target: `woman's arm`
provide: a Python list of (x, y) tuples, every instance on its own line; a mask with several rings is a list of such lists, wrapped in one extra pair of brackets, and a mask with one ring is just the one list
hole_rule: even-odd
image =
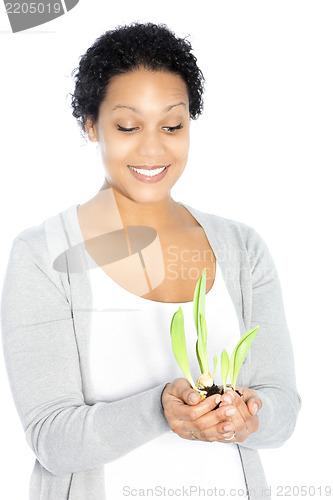
[(4, 354), (8, 376), (16, 406), (30, 446), (41, 464), (53, 474), (60, 475), (95, 468), (118, 458), (170, 429), (161, 407), (160, 396), (165, 384), (122, 400), (110, 403), (101, 402), (91, 406), (85, 404), (82, 388), (79, 357), (70, 306), (65, 296), (48, 275), (47, 266), (29, 243), (17, 237), (13, 243), (2, 292), (1, 319)]
[(259, 429), (242, 442), (242, 446), (250, 448), (271, 448), (281, 446), (290, 436), (294, 429), (301, 402), (296, 386), (293, 350), (285, 315), (281, 289), (277, 272), (273, 260), (265, 242), (253, 229), (248, 240), (248, 252), (252, 275), (252, 300), (251, 321), (249, 329), (259, 325), (259, 330), (249, 352), (249, 366), (250, 374), (249, 387), (256, 391), (262, 402), (262, 407), (258, 413), (259, 419)]
[[(201, 413), (198, 405), (198, 416), (196, 411), (194, 406), (184, 420), (176, 406), (167, 411), (166, 416), (172, 429), (182, 437), (188, 439), (189, 430), (196, 431), (196, 436), (202, 440), (228, 442), (240, 442), (242, 446), (255, 449), (279, 447), (289, 438), (294, 429), (301, 402), (296, 387), (295, 373), (292, 346), (285, 317), (281, 289), (276, 269), (269, 251), (264, 241), (251, 227), (246, 252), (251, 272), (243, 275), (252, 275), (250, 280), (243, 279), (242, 285), (244, 294), (252, 295), (252, 308), (245, 312), (249, 323), (248, 329), (259, 325), (258, 333), (247, 356), (247, 362), (242, 368), (244, 380), (248, 381), (249, 389), (243, 389), (244, 401), (237, 397), (237, 401), (229, 401), (224, 407), (224, 400), (230, 399), (230, 393), (223, 396), (220, 408), (211, 414)], [(177, 399), (176, 392), (172, 385), (163, 391), (162, 399), (165, 409), (168, 402)], [(229, 417), (226, 412), (231, 409), (230, 404), (235, 408), (235, 414)], [(231, 423), (231, 430), (226, 434), (223, 428)], [(193, 389), (191, 393), (196, 396)], [(236, 436), (232, 438), (235, 430)], [(183, 399), (178, 394), (178, 399)]]

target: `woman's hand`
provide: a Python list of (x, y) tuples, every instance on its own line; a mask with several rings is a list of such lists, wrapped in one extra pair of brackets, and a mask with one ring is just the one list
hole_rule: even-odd
[(231, 390), (226, 392), (222, 397), (222, 401), (221, 406), (230, 405), (230, 403), (235, 410), (234, 415), (229, 415), (228, 421), (225, 421), (217, 425), (217, 429), (208, 429), (205, 433), (206, 437), (213, 435), (218, 431), (225, 442), (243, 442), (251, 434), (258, 430), (259, 420), (257, 413), (262, 408), (262, 402), (255, 391), (244, 387), (237, 387), (237, 389), (243, 396), (241, 397), (235, 392)]
[(172, 431), (176, 433), (181, 437), (185, 439), (195, 439), (190, 433), (215, 425), (221, 421), (216, 412), (211, 412), (219, 403), (222, 397), (217, 394), (211, 396), (200, 402), (200, 395), (198, 391), (194, 390), (186, 379), (179, 378), (167, 384), (164, 389), (161, 396), (161, 400), (165, 416)]
[(244, 388), (238, 388), (243, 394), (243, 399), (233, 391), (229, 391), (221, 397), (221, 403), (219, 408), (213, 411), (220, 399), (220, 395), (213, 395), (200, 402), (200, 394), (192, 388), (186, 379), (179, 378), (166, 385), (162, 393), (161, 400), (165, 415), (171, 429), (181, 437), (185, 439), (198, 439), (204, 441), (211, 441), (227, 442), (244, 441), (248, 435), (257, 430), (258, 426), (258, 417), (255, 412), (263, 405), (254, 391)]

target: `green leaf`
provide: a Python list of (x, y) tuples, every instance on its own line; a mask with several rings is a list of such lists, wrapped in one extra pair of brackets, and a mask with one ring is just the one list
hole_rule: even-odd
[(229, 369), (229, 357), (227, 351), (224, 349), (221, 355), (221, 372), (223, 389), (224, 394), (226, 392), (227, 380), (228, 373)]
[[(193, 316), (198, 338), (196, 346), (196, 351), (197, 357), (201, 371), (201, 373), (205, 373), (206, 366), (208, 371), (207, 348), (207, 327), (206, 332), (202, 332), (201, 315), (205, 316), (205, 306), (206, 284), (206, 268), (204, 268), (203, 272), (196, 285), (193, 301)], [(206, 335), (206, 339), (202, 338), (202, 334)]]
[(230, 358), (229, 368), (231, 380), (232, 387), (235, 391), (237, 377), (244, 360), (251, 345), (257, 333), (259, 326), (250, 330), (243, 335), (237, 344)]
[(216, 369), (218, 359), (216, 354), (214, 357), (214, 366), (213, 379), (215, 379), (216, 371)]
[(193, 316), (197, 332), (199, 327), (199, 317), (200, 313), (205, 315), (205, 304), (206, 282), (206, 268), (204, 268), (203, 272), (196, 285), (193, 301)]
[(179, 307), (178, 311), (174, 314), (171, 322), (170, 329), (172, 347), (175, 358), (184, 375), (190, 383), (193, 388), (195, 388), (195, 384), (192, 378), (190, 371), (186, 345), (184, 325), (184, 318), (183, 313), (181, 307)]
[(200, 361), (203, 369), (202, 373), (208, 373), (209, 368), (208, 365), (207, 342), (207, 326), (206, 321), (204, 316), (200, 312), (200, 326), (201, 324), (200, 333), (197, 343), (197, 353), (198, 351)]
[(204, 373), (203, 365), (202, 365), (199, 354), (198, 349), (198, 340), (196, 343), (196, 353), (200, 368), (201, 373)]

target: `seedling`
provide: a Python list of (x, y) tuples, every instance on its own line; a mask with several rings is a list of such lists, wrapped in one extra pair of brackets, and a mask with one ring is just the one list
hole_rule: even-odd
[(218, 357), (214, 355), (214, 371), (212, 377), (209, 371), (207, 348), (207, 326), (205, 318), (206, 271), (204, 268), (203, 272), (196, 285), (193, 302), (193, 317), (197, 333), (196, 354), (201, 372), (195, 384), (191, 374), (188, 359), (185, 336), (184, 323), (184, 318), (181, 305), (173, 316), (170, 327), (172, 349), (179, 366), (192, 387), (192, 388), (200, 392), (202, 400), (215, 393), (220, 393), (222, 394), (228, 390), (227, 383), (227, 379), (228, 373), (230, 373), (231, 385), (232, 390), (236, 390), (236, 382), (238, 374), (259, 327), (250, 330), (243, 335), (232, 352), (230, 359), (225, 349), (221, 353), (221, 361), (222, 391), (214, 382)]
[(193, 302), (193, 316), (195, 325), (197, 332), (196, 353), (201, 372), (195, 384), (190, 371), (186, 346), (183, 314), (181, 306), (175, 314), (172, 319), (170, 328), (172, 347), (175, 357), (183, 373), (194, 389), (199, 391), (203, 400), (209, 394), (220, 393), (217, 386), (214, 387), (214, 379), (216, 371), (217, 361), (217, 355), (214, 356), (214, 372), (212, 377), (209, 371), (207, 348), (207, 327), (205, 317), (205, 304), (206, 282), (206, 268), (203, 272), (196, 285)]
[(222, 380), (223, 392), (225, 392), (227, 385), (227, 378), (229, 370), (229, 357), (225, 349), (224, 349), (221, 355), (221, 372)]
[[(229, 370), (231, 382), (232, 389), (236, 391), (236, 382), (238, 374), (247, 354), (252, 343), (257, 333), (259, 326), (250, 330), (243, 335), (239, 341), (234, 349), (230, 358), (229, 365)], [(226, 383), (222, 385), (226, 390)], [(223, 369), (221, 365), (221, 372)]]

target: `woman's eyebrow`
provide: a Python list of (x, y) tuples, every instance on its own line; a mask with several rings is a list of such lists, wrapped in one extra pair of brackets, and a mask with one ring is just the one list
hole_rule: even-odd
[[(139, 110), (133, 107), (125, 105), (119, 104), (112, 109), (112, 111), (120, 108), (124, 108), (129, 109), (139, 114), (141, 114), (143, 113)], [(186, 106), (187, 105), (183, 102), (179, 102), (179, 103), (171, 105), (166, 107), (163, 111), (165, 113), (169, 112), (171, 109), (177, 106), (182, 105)]]

